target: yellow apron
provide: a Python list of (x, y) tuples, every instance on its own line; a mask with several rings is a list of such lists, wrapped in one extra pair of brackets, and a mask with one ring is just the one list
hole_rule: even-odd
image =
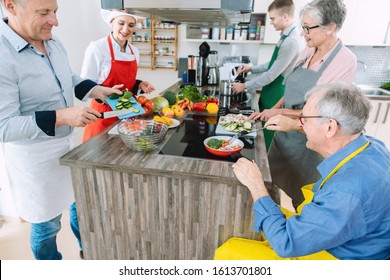
[[(216, 250), (214, 258), (216, 260), (338, 260), (332, 255), (325, 250), (316, 253), (304, 256), (289, 258), (283, 258), (278, 256), (267, 240), (261, 241), (252, 240), (241, 238), (231, 238)], [(297, 207), (297, 213), (281, 208), (287, 219), (294, 215), (300, 215), (302, 210), (305, 205), (311, 203), (314, 196), (312, 189), (315, 183), (303, 186), (301, 189), (305, 200)], [(321, 189), (328, 179), (332, 177), (344, 164), (361, 152), (369, 145), (370, 141), (369, 141), (342, 160), (326, 177), (320, 184), (319, 189)]]

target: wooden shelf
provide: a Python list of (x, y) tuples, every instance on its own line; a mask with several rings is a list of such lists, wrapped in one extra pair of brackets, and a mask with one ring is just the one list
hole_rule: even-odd
[[(174, 28), (167, 28), (153, 27), (155, 26), (159, 26), (160, 22), (153, 19), (152, 22), (152, 30), (151, 34), (152, 42), (152, 69), (177, 70), (178, 62), (177, 53), (178, 55), (178, 29), (176, 25)], [(154, 39), (157, 37), (162, 40)], [(156, 35), (157, 31), (159, 35)], [(160, 36), (160, 34), (165, 36)]]
[(176, 41), (165, 41), (167, 42), (163, 41), (155, 41), (152, 43), (157, 44), (176, 44)]
[[(153, 70), (158, 69), (177, 70), (178, 62), (177, 53), (178, 55), (178, 29), (176, 24), (174, 28), (165, 28), (153, 27), (158, 24), (159, 26), (160, 22), (152, 18), (151, 21), (151, 28), (144, 28), (136, 29), (136, 36), (140, 36), (143, 40), (145, 32), (150, 32), (149, 41), (132, 41), (131, 43), (139, 45), (141, 49), (140, 52), (140, 56), (143, 57), (142, 62), (143, 65), (138, 68), (148, 68)], [(172, 40), (154, 40), (155, 36), (160, 38), (166, 36), (168, 36), (164, 38), (175, 38)], [(170, 67), (156, 66), (159, 64), (166, 64), (167, 62), (172, 63)], [(163, 50), (168, 53), (174, 53), (172, 54), (159, 54)], [(150, 46), (150, 49), (148, 49), (143, 46)], [(150, 50), (150, 54), (146, 53), (145, 52), (149, 52)], [(156, 35), (157, 31), (159, 35)], [(144, 66), (150, 64), (150, 66)], [(141, 53), (142, 50), (144, 53)]]

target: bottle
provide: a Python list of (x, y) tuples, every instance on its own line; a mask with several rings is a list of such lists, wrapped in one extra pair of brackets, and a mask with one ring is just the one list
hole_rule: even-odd
[(256, 29), (255, 40), (260, 40), (261, 24), (261, 20), (257, 20)]
[(183, 84), (188, 83), (188, 80), (187, 71), (184, 71), (182, 75), (182, 83), (185, 83)]

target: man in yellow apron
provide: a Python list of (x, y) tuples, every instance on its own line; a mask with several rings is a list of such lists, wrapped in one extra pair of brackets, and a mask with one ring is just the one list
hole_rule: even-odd
[(267, 121), (266, 126), (272, 125), (273, 129), (285, 131), (296, 129), (303, 130), (307, 137), (307, 147), (322, 155), (326, 159), (317, 167), (322, 177), (317, 183), (302, 187), (305, 200), (298, 208), (295, 214), (279, 208), (270, 198), (262, 180), (261, 172), (254, 163), (242, 158), (233, 167), (233, 171), (242, 184), (248, 187), (254, 200), (254, 230), (263, 232), (265, 240), (259, 241), (236, 238), (232, 238), (216, 250), (215, 259), (390, 259), (390, 182), (390, 153), (381, 141), (363, 134), (364, 127), (368, 118), (370, 107), (368, 99), (354, 86), (342, 83), (317, 86), (306, 95), (307, 102), (299, 119), (293, 120), (283, 116), (276, 116)]
[[(264, 73), (258, 77), (244, 83), (233, 83), (232, 87), (233, 92), (240, 93), (245, 90), (261, 89), (261, 95), (259, 101), (259, 108), (260, 112), (266, 109), (272, 108), (284, 95), (284, 76), (291, 71), (297, 57), (304, 47), (304, 42), (301, 37), (298, 29), (294, 23), (294, 4), (292, 0), (275, 0), (270, 5), (268, 9), (270, 20), (276, 31), (281, 31), (281, 36), (279, 41), (275, 48), (270, 62), (255, 66), (243, 66), (238, 69), (238, 73), (246, 73), (250, 71), (253, 73)], [(264, 131), (265, 142), (267, 150), (271, 143), (274, 131)]]

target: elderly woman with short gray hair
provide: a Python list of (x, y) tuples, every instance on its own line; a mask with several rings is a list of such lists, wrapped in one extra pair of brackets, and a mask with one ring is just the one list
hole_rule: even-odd
[[(303, 7), (300, 13), (302, 29), (301, 34), (307, 42), (307, 46), (298, 57), (292, 73), (285, 78), (285, 95), (272, 109), (253, 114), (251, 118), (266, 121), (273, 116), (280, 114), (291, 117), (298, 118), (303, 107), (305, 93), (316, 85), (338, 81), (352, 82), (355, 76), (357, 60), (354, 54), (343, 45), (337, 34), (341, 28), (346, 16), (346, 8), (342, 0), (314, 0)], [(306, 148), (306, 136), (296, 131), (276, 132), (269, 151), (269, 161), (273, 183), (284, 191), (293, 201), (295, 207), (301, 203), (303, 198), (299, 187), (319, 180), (319, 174), (315, 167), (323, 160), (321, 156)]]

